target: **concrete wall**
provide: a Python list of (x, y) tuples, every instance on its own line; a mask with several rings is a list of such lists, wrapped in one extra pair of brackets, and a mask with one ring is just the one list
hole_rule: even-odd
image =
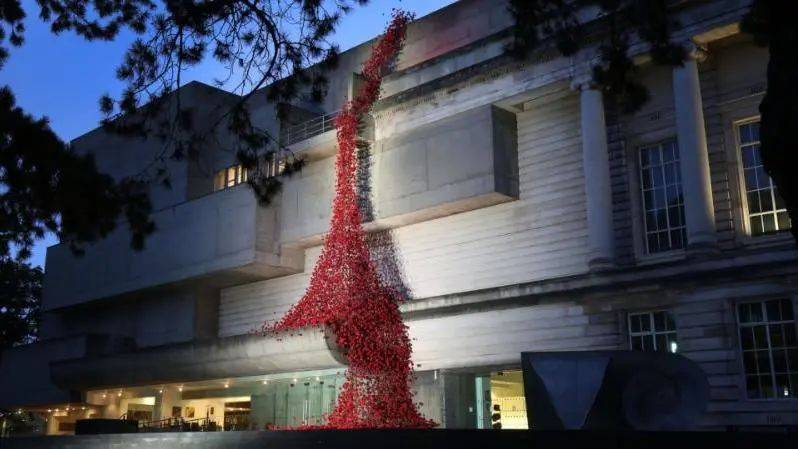
[(57, 387), (51, 383), (49, 365), (50, 361), (86, 356), (87, 346), (86, 337), (75, 337), (36, 343), (5, 350), (0, 359), (0, 405), (4, 408), (14, 408), (25, 405), (38, 404), (66, 403), (80, 398), (68, 391)]
[[(379, 224), (403, 225), (512, 200), (518, 195), (517, 145), (515, 115), (488, 105), (458, 114), (375, 142), (370, 169), (374, 218)], [(318, 238), (329, 226), (334, 180), (334, 156), (311, 163), (297, 176), (286, 181), (280, 203), (280, 241), (288, 244)]]
[[(141, 139), (109, 132), (100, 127), (72, 140), (72, 146), (76, 152), (93, 154), (99, 171), (106, 173), (118, 180), (143, 173), (164, 151), (164, 142), (156, 138)], [(187, 160), (172, 160), (168, 158), (165, 168), (170, 176), (171, 186), (167, 187), (159, 183), (153, 183), (151, 189), (151, 199), (155, 211), (178, 204), (192, 197), (189, 193), (196, 195), (203, 189), (193, 184), (207, 180), (207, 185), (212, 186), (212, 172), (204, 173), (204, 180), (197, 180), (198, 173), (190, 169)], [(191, 112), (195, 125), (199, 129), (213, 122), (220, 112), (239, 96), (193, 81), (180, 89), (181, 107)], [(210, 148), (197, 149), (201, 152), (209, 150)], [(165, 106), (164, 115), (170, 106)], [(167, 156), (171, 154), (171, 150), (167, 149)], [(149, 123), (154, 123), (159, 117)]]
[(147, 241), (145, 249), (139, 252), (130, 250), (128, 233), (124, 228), (118, 229), (107, 238), (90, 246), (83, 257), (75, 257), (65, 245), (50, 247), (47, 257), (47, 273), (44, 284), (43, 309), (49, 310), (198, 277), (207, 277), (215, 273), (227, 274), (211, 280), (220, 283), (250, 279), (287, 273), (294, 269), (292, 261), (282, 258), (273, 242), (276, 224), (275, 210), (258, 207), (256, 198), (247, 186), (243, 185), (169, 208), (155, 214), (153, 218), (158, 229)]
[(120, 301), (102, 302), (88, 309), (72, 309), (44, 312), (40, 329), (40, 338), (47, 340), (64, 335), (103, 334), (130, 337), (139, 348), (215, 337), (217, 332), (218, 316), (218, 289), (200, 289), (170, 290), (150, 295), (144, 294)]
[[(576, 95), (565, 92), (558, 101), (529, 103), (526, 111), (517, 116), (519, 188), (519, 200), (397, 228), (392, 233), (405, 272), (406, 280), (415, 297), (421, 298), (586, 272), (585, 251), (586, 226), (581, 159), (578, 104)], [(303, 293), (314, 260), (310, 252), (302, 274), (221, 290), (219, 335), (235, 335), (282, 314)], [(454, 166), (452, 162), (441, 162), (441, 168)], [(401, 187), (412, 192), (412, 184)]]

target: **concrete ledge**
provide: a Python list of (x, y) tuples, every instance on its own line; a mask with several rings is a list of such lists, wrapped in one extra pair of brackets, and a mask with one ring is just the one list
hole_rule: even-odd
[(238, 377), (342, 367), (347, 361), (334, 345), (334, 339), (329, 331), (318, 329), (305, 329), (296, 333), (270, 337), (255, 335), (245, 335), (225, 338), (207, 342), (197, 342), (156, 347), (102, 357), (84, 357), (50, 363), (52, 382), (59, 387), (77, 390), (145, 385)]
[(147, 240), (144, 250), (131, 251), (129, 232), (123, 225), (105, 238), (86, 247), (86, 254), (80, 258), (73, 255), (67, 245), (61, 244), (48, 248), (42, 309), (46, 311), (162, 286), (197, 280), (215, 288), (301, 272), (301, 261), (293, 254), (280, 253), (274, 238), (278, 221), (276, 207), (260, 207), (249, 186), (243, 185), (208, 195), (156, 212), (152, 216), (158, 230)]

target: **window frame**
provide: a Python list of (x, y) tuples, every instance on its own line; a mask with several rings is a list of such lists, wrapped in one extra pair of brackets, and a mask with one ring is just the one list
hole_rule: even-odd
[[(736, 348), (736, 358), (738, 359), (739, 375), (738, 377), (739, 381), (738, 386), (742, 396), (739, 400), (755, 402), (786, 403), (798, 403), (798, 396), (788, 397), (787, 398), (776, 395), (775, 397), (752, 398), (748, 395), (746, 374), (742, 343), (742, 327), (740, 321), (740, 312), (739, 307), (744, 304), (759, 304), (761, 305), (770, 300), (785, 299), (791, 302), (793, 311), (793, 317), (792, 322), (795, 323), (797, 334), (798, 332), (798, 311), (796, 307), (798, 304), (794, 295), (782, 293), (771, 293), (773, 294), (759, 295), (752, 297), (746, 297), (731, 301), (734, 323), (736, 327), (734, 347)], [(775, 372), (773, 364), (772, 348), (770, 341), (770, 333), (768, 329), (767, 335), (769, 359), (771, 371), (770, 374), (773, 382), (775, 382)], [(768, 326), (771, 322), (765, 320), (765, 326)], [(783, 323), (789, 321), (778, 321), (773, 323)]]
[[(626, 314), (626, 346), (628, 350), (635, 351), (631, 340), (635, 336), (642, 336), (649, 335), (653, 336), (653, 343), (655, 347), (653, 352), (659, 352), (656, 348), (656, 336), (659, 334), (673, 334), (677, 343), (677, 352), (678, 354), (679, 330), (677, 322), (676, 315), (672, 309), (666, 308), (657, 308), (644, 310), (628, 311)], [(658, 332), (654, 331), (654, 314), (662, 312), (670, 315), (674, 326), (673, 330)], [(651, 331), (645, 333), (632, 331), (632, 316), (638, 316), (640, 315), (648, 315), (651, 322)], [(668, 346), (665, 352), (673, 353)], [(650, 352), (642, 350), (641, 352)]]
[[(751, 214), (748, 202), (748, 188), (745, 177), (745, 166), (742, 151), (743, 144), (740, 139), (740, 127), (754, 123), (761, 122), (761, 115), (755, 115), (742, 119), (732, 121), (732, 130), (734, 145), (735, 159), (737, 162), (737, 175), (739, 187), (739, 193), (741, 208), (742, 228), (746, 237), (751, 240), (766, 240), (771, 239), (780, 240), (786, 234), (790, 233), (789, 229), (781, 230), (771, 233), (766, 233), (755, 235), (752, 232), (750, 221)], [(772, 178), (771, 181), (771, 196), (773, 192), (772, 189)], [(775, 208), (775, 196), (772, 199)], [(774, 209), (774, 213), (781, 209)]]
[[(636, 193), (632, 195), (637, 198), (633, 203), (637, 206), (633, 210), (636, 216), (634, 221), (640, 225), (635, 237), (638, 243), (637, 258), (644, 262), (656, 262), (681, 258), (685, 256), (687, 247), (686, 210), (684, 206), (684, 194), (682, 181), (680, 180), (682, 195), (682, 226), (685, 230), (684, 243), (681, 248), (673, 248), (661, 251), (651, 252), (648, 246), (648, 230), (646, 226), (646, 208), (642, 178), (642, 150), (647, 148), (658, 147), (668, 143), (674, 143), (680, 155), (679, 160), (679, 172), (681, 165), (681, 151), (677, 136), (670, 133), (663, 137), (637, 142), (632, 147), (632, 153), (634, 173), (632, 187)], [(670, 233), (670, 227), (667, 232)]]
[[(215, 171), (212, 180), (213, 184), (212, 188), (212, 192), (218, 192), (234, 188), (247, 182), (249, 175), (249, 171), (240, 164), (235, 164), (233, 165), (229, 165)], [(221, 173), (221, 180), (222, 188), (217, 188), (217, 178)], [(232, 180), (234, 182), (230, 185), (231, 179), (229, 176), (232, 169), (234, 172)]]

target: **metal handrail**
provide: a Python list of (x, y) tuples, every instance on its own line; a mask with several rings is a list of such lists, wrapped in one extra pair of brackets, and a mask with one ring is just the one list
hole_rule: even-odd
[(339, 115), (340, 111), (334, 111), (304, 122), (281, 129), (280, 138), (282, 145), (289, 145), (315, 136), (331, 130), (335, 128), (335, 118)]
[(139, 423), (139, 428), (143, 431), (170, 431), (185, 432), (208, 431), (217, 431), (219, 429), (215, 421), (207, 417), (203, 418), (186, 419), (184, 418), (171, 417), (158, 420)]

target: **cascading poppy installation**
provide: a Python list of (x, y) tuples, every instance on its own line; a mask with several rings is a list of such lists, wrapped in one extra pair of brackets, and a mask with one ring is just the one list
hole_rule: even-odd
[(413, 369), (411, 358), (412, 349), (408, 331), (399, 310), (399, 302), (405, 299), (403, 293), (381, 284), (377, 270), (370, 255), (363, 226), (356, 183), (358, 130), (362, 118), (370, 109), (379, 96), (383, 76), (395, 60), (405, 40), (407, 27), (413, 15), (395, 10), (391, 22), (363, 66), (362, 74), (363, 82), (355, 98), (345, 105), (336, 120), (338, 148), (335, 167), (336, 180), (329, 233), (325, 237), (322, 252), (312, 273), (309, 286), (304, 295), (276, 324), (264, 324), (261, 332), (271, 334), (309, 327), (327, 327), (333, 331), (337, 346), (346, 354), (349, 364), (334, 410), (326, 417), (327, 424), (320, 426), (303, 425), (299, 428), (355, 429), (360, 428), (428, 428), (436, 426), (434, 422), (423, 417), (413, 401), (412, 392)]

